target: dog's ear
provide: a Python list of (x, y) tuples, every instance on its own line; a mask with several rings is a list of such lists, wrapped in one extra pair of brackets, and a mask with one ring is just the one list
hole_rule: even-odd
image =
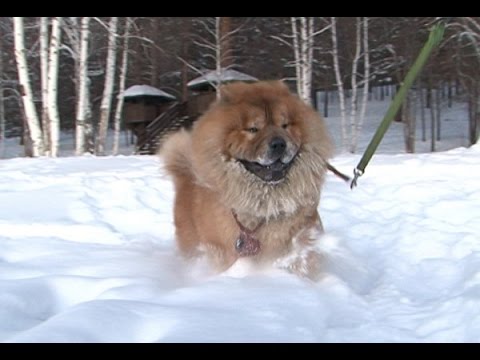
[(221, 84), (218, 90), (220, 93), (220, 101), (223, 103), (231, 103), (242, 97), (246, 90), (247, 92), (250, 86), (246, 83), (241, 81), (236, 81), (225, 84)]
[[(230, 104), (234, 102), (237, 102), (247, 96), (247, 97), (252, 95), (249, 95), (252, 84), (240, 81), (237, 81), (226, 84), (220, 85), (217, 91), (221, 92), (220, 93), (220, 102), (226, 104)], [(265, 81), (252, 83), (260, 94), (265, 93), (273, 93), (281, 96), (290, 94), (290, 90), (286, 84), (281, 80), (273, 80), (269, 81)]]
[(273, 80), (271, 81), (270, 82), (271, 86), (275, 88), (282, 93), (290, 93), (290, 90), (287, 84), (282, 80)]
[(231, 102), (232, 95), (231, 84), (221, 84), (217, 90), (220, 94), (219, 98), (222, 103), (227, 103)]

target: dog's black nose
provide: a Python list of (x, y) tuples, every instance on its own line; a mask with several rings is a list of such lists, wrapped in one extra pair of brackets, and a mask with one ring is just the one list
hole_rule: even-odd
[(286, 149), (286, 142), (283, 138), (279, 137), (275, 137), (269, 142), (269, 147), (272, 157), (277, 157), (277, 158), (281, 157), (284, 153)]

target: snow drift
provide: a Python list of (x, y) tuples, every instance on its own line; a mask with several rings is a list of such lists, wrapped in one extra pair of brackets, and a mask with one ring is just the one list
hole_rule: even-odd
[[(480, 147), (460, 148), (441, 153), (413, 155), (376, 155), (353, 192), (335, 176), (328, 177), (319, 209), (327, 232), (320, 245), (326, 254), (325, 275), (319, 282), (313, 283), (278, 270), (254, 273), (240, 262), (224, 274), (212, 275), (199, 264), (185, 264), (175, 253), (172, 213), (173, 191), (171, 181), (162, 174), (160, 161), (151, 156), (13, 159), (0, 162), (0, 340), (8, 342), (388, 342), (394, 341), (423, 342), (478, 342), (480, 337)], [(360, 156), (341, 155), (332, 162), (342, 171), (350, 173)]]

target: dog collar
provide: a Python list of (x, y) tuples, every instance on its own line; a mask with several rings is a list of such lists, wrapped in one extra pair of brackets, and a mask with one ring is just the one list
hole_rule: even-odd
[(253, 256), (258, 254), (261, 248), (260, 242), (255, 236), (255, 234), (262, 225), (264, 224), (265, 220), (263, 220), (252, 230), (244, 226), (239, 220), (236, 212), (232, 208), (231, 212), (239, 228), (240, 233), (235, 243), (235, 248), (238, 254), (242, 257)]

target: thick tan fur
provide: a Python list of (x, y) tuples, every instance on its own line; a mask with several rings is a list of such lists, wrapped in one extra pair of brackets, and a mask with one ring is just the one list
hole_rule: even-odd
[[(314, 109), (306, 105), (281, 82), (234, 83), (221, 88), (221, 97), (194, 125), (192, 131), (181, 131), (168, 138), (161, 150), (166, 169), (173, 177), (176, 193), (174, 211), (177, 245), (185, 256), (194, 256), (203, 250), (219, 271), (227, 269), (240, 257), (234, 245), (239, 235), (239, 228), (231, 213), (235, 210), (241, 223), (252, 230), (260, 222), (265, 221), (256, 235), (261, 245), (260, 253), (250, 258), (257, 264), (276, 262), (282, 264), (292, 272), (314, 279), (318, 277), (320, 269), (320, 257), (311, 247), (323, 229), (317, 210), (326, 170), (326, 161), (332, 156), (332, 144), (323, 121)], [(287, 147), (298, 149), (298, 153), (285, 178), (279, 182), (267, 183), (245, 169), (238, 159), (254, 161), (263, 157), (265, 144), (273, 136), (282, 136), (287, 140)]]

